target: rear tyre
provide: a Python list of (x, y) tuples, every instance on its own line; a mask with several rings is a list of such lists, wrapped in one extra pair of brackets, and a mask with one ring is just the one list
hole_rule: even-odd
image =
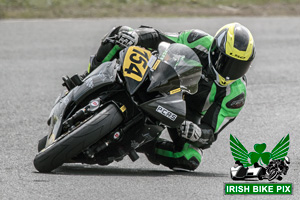
[(119, 108), (113, 104), (110, 104), (100, 112), (87, 121), (86, 123), (77, 128), (72, 132), (67, 135), (63, 138), (59, 140), (57, 140), (52, 144), (46, 148), (41, 150), (34, 158), (34, 165), (37, 170), (44, 173), (50, 172), (60, 166), (65, 162), (69, 160), (77, 155), (85, 149), (93, 144), (106, 135), (112, 131), (122, 122), (123, 118)]

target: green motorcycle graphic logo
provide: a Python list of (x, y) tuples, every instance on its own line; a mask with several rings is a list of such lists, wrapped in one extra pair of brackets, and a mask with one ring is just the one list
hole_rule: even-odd
[(244, 166), (244, 167), (248, 167), (254, 165), (254, 163), (258, 163), (267, 165), (270, 163), (270, 160), (284, 160), (288, 153), (289, 147), (289, 133), (288, 135), (282, 138), (279, 143), (275, 146), (271, 152), (263, 152), (265, 151), (267, 146), (265, 143), (259, 144), (255, 144), (254, 147), (255, 152), (252, 152), (248, 153), (247, 149), (243, 146), (241, 142), (235, 137), (231, 135), (230, 136), (230, 148), (233, 156), (236, 161), (240, 161)]

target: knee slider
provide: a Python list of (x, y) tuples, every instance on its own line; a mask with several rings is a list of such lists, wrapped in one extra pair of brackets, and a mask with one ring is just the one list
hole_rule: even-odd
[(202, 150), (193, 146), (190, 144), (186, 143), (182, 151), (183, 155), (178, 161), (179, 167), (181, 167), (185, 169), (191, 170), (195, 170), (200, 164), (203, 156)]
[(188, 160), (183, 158), (180, 162), (179, 160), (179, 163), (177, 167), (178, 168), (187, 169), (185, 170), (190, 170), (194, 171), (200, 164), (199, 160), (195, 157), (193, 157)]
[(194, 170), (200, 165), (202, 157), (202, 151), (198, 148), (195, 147), (188, 143), (185, 143), (181, 151), (176, 151), (175, 148), (174, 143), (166, 141), (162, 141), (157, 143), (156, 148), (155, 155), (156, 153), (156, 159), (159, 163), (172, 169)]

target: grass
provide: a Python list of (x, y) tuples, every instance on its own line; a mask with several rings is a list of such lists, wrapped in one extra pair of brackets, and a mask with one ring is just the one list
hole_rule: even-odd
[(0, 19), (3, 18), (87, 18), (110, 17), (149, 17), (196, 16), (227, 15), (250, 15), (254, 14), (269, 15), (300, 15), (299, 11), (300, 5), (300, 0), (215, 0), (0, 0)]

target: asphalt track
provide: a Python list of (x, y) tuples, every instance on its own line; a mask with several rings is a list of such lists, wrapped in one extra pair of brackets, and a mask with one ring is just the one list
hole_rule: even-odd
[[(0, 132), (0, 199), (165, 199), (275, 199), (299, 199), (299, 140), (300, 105), (299, 101), (300, 81), (300, 55), (299, 51), (300, 41), (300, 17), (254, 18), (242, 18), (232, 17), (226, 18), (124, 19), (76, 19), (54, 20), (8, 20), (0, 21)], [(56, 97), (61, 90), (61, 76), (82, 73), (88, 65), (89, 55), (95, 53), (103, 35), (114, 26), (121, 25), (128, 25), (135, 28), (142, 24), (153, 26), (163, 31), (174, 32), (187, 29), (199, 28), (213, 35), (221, 25), (235, 21), (239, 22), (247, 26), (252, 32), (256, 43), (257, 53), (255, 61), (248, 74), (248, 85), (246, 105), (236, 120), (223, 131), (217, 141), (212, 147), (204, 152), (204, 158), (200, 167), (194, 173), (182, 173), (174, 172), (162, 166), (151, 165), (143, 155), (134, 163), (127, 158), (122, 161), (106, 167), (82, 165), (64, 165), (51, 174), (42, 174), (37, 172), (33, 166), (32, 161), (37, 151), (37, 143), (40, 138), (47, 134), (46, 120)], [(266, 151), (270, 151), (288, 132), (290, 136), (290, 146), (289, 155), (291, 159), (291, 166), (287, 176), (284, 176), (283, 182), (293, 183), (293, 196), (270, 196), (266, 195), (250, 196), (224, 196), (224, 183), (232, 181), (229, 175), (229, 169), (234, 163), (229, 144), (229, 135), (232, 134), (238, 138), (249, 151), (253, 151), (253, 145), (257, 143), (267, 143)]]

